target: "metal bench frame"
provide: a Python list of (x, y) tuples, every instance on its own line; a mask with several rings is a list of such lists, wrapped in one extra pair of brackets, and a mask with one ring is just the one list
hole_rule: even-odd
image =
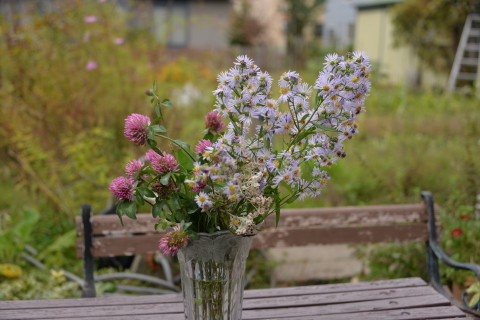
[[(284, 209), (278, 226), (275, 230), (275, 216), (270, 216), (266, 219), (265, 228), (255, 236), (252, 248), (258, 249), (278, 247), (305, 246), (323, 244), (338, 244), (373, 243), (403, 241), (425, 241), (427, 250), (428, 280), (431, 286), (447, 298), (454, 305), (466, 312), (479, 316), (479, 304), (470, 309), (466, 300), (467, 292), (463, 292), (463, 301), (457, 301), (445, 289), (441, 282), (439, 270), (439, 260), (448, 266), (453, 268), (473, 271), (480, 280), (480, 266), (472, 263), (461, 263), (450, 259), (440, 247), (437, 235), (439, 227), (436, 217), (436, 207), (431, 193), (424, 190), (421, 194), (422, 202), (418, 204), (371, 206), (301, 209)], [(95, 297), (95, 282), (115, 278), (128, 278), (146, 281), (163, 286), (172, 292), (180, 291), (173, 282), (147, 276), (128, 273), (118, 273), (111, 276), (94, 277), (94, 256), (108, 256), (142, 254), (154, 252), (159, 239), (163, 236), (164, 232), (151, 230), (156, 219), (148, 214), (138, 214), (136, 220), (125, 220), (125, 227), (121, 226), (116, 216), (91, 216), (91, 206), (85, 203), (82, 207), (82, 217), (77, 219), (77, 230), (79, 237), (77, 244), (77, 256), (84, 258), (84, 284), (82, 290), (82, 297)], [(123, 245), (128, 241), (129, 248), (120, 248), (116, 243)], [(117, 237), (104, 237), (115, 233)], [(145, 231), (146, 226), (150, 227), (150, 231)]]

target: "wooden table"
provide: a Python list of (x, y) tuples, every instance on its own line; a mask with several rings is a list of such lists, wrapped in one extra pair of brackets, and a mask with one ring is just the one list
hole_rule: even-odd
[[(459, 309), (453, 306), (441, 295), (419, 278), (401, 279), (354, 283), (251, 290), (246, 290), (244, 294), (244, 306), (243, 319), (327, 319), (331, 320), (360, 319), (370, 320), (453, 319), (457, 318), (470, 319)], [(184, 320), (182, 298), (180, 294), (155, 296), (138, 296), (51, 300), (17, 301), (0, 301), (0, 319), (63, 319), (144, 320)]]

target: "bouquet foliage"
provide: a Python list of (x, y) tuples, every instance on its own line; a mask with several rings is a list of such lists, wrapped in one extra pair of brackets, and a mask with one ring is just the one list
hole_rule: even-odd
[[(151, 203), (152, 215), (160, 220), (156, 227), (175, 227), (159, 244), (163, 252), (174, 254), (190, 238), (195, 240), (198, 232), (212, 233), (218, 230), (228, 230), (242, 236), (255, 235), (258, 225), (269, 215), (275, 213), (277, 224), (280, 217), (280, 208), (296, 200), (319, 195), (330, 177), (325, 169), (346, 156), (343, 146), (344, 141), (352, 138), (358, 131), (356, 120), (358, 115), (364, 111), (364, 100), (370, 89), (369, 75), (372, 68), (364, 52), (354, 52), (341, 57), (335, 54), (327, 55), (324, 69), (320, 73), (313, 87), (302, 81), (298, 73), (293, 71), (283, 73), (279, 79), (280, 95), (276, 100), (272, 98), (272, 77), (262, 70), (247, 56), (239, 56), (231, 69), (218, 75), (218, 88), (213, 92), (216, 97), (215, 109), (205, 116), (206, 127), (203, 137), (192, 151), (187, 143), (167, 136), (165, 127), (156, 123), (162, 120), (162, 108), (174, 106), (168, 99), (162, 100), (156, 95), (156, 84), (146, 92), (155, 108), (157, 118), (152, 121), (147, 115), (133, 114), (126, 118), (124, 135), (137, 145), (150, 148), (145, 155), (145, 161), (133, 160), (127, 163), (125, 170), (126, 176), (116, 178), (111, 183), (110, 190), (118, 199), (117, 213), (121, 220), (123, 216), (135, 219), (138, 204)], [(167, 139), (171, 144), (171, 150), (161, 150), (157, 148), (156, 138)], [(222, 118), (230, 122), (225, 126)]]

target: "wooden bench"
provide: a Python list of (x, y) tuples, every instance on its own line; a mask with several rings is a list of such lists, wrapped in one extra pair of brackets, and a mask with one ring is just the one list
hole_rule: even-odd
[[(263, 230), (256, 235), (252, 245), (252, 249), (304, 246), (324, 244), (346, 244), (421, 241), (427, 244), (427, 258), (429, 283), (456, 305), (464, 310), (467, 308), (465, 304), (454, 300), (444, 289), (440, 281), (438, 258), (451, 267), (475, 271), (476, 276), (480, 279), (480, 266), (456, 262), (448, 258), (437, 243), (438, 226), (436, 216), (437, 209), (429, 192), (421, 192), (422, 202), (413, 204), (383, 205), (301, 209), (282, 209), (279, 226), (275, 228), (275, 215), (267, 217)], [(158, 221), (149, 214), (138, 214), (136, 220), (124, 219), (124, 226), (121, 225), (117, 216), (91, 216), (91, 207), (84, 204), (82, 217), (77, 217), (76, 223), (78, 236), (77, 245), (77, 257), (85, 259), (85, 280), (83, 296), (88, 297), (95, 296), (93, 269), (93, 257), (127, 256), (131, 255), (156, 253), (158, 242), (165, 232), (161, 230), (154, 231), (153, 225)]]

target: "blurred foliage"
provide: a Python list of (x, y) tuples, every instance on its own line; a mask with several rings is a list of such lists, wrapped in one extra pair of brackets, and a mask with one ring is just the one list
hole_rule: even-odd
[(392, 9), (395, 38), (398, 44), (402, 44), (411, 45), (424, 65), (433, 70), (439, 71), (449, 72), (453, 63), (454, 57), (468, 13), (478, 12), (480, 8), (478, 0), (459, 0), (455, 1), (447, 0), (404, 0), (406, 1), (396, 4)]
[[(132, 17), (138, 12), (121, 10), (113, 2), (85, 1), (67, 1), (49, 1), (47, 10), (38, 10), (42, 3), (33, 1), (19, 6), (24, 10), (17, 15), (0, 17), (0, 128), (0, 264), (12, 263), (24, 269), (29, 265), (18, 256), (28, 242), (39, 251), (38, 258), (49, 267), (63, 268), (82, 275), (81, 261), (75, 258), (75, 231), (74, 216), (80, 214), (80, 204), (90, 202), (97, 213), (111, 204), (108, 187), (112, 179), (121, 174), (126, 161), (142, 156), (123, 136), (124, 119), (133, 112), (154, 115), (143, 92), (157, 79), (160, 96), (182, 98), (186, 108), (165, 113), (165, 120), (175, 124), (169, 127), (169, 135), (177, 138), (184, 127), (179, 119), (188, 114), (197, 115), (201, 119), (213, 100), (189, 95), (185, 91), (177, 92), (178, 88), (189, 82), (199, 82), (193, 90), (204, 91), (203, 86), (213, 87), (217, 72), (212, 70), (212, 64), (169, 54), (150, 34), (148, 23), (143, 21), (142, 27), (131, 28)], [(25, 282), (44, 281), (42, 277), (33, 276)], [(201, 130), (203, 125), (201, 121), (191, 127)]]
[(287, 40), (287, 50), (288, 54), (294, 61), (296, 67), (304, 68), (307, 56), (307, 47), (309, 47), (305, 39), (305, 32), (306, 27), (314, 23), (318, 16), (319, 10), (325, 1), (326, 0), (314, 0), (310, 1), (306, 0), (285, 0), (285, 10), (288, 17)]
[(233, 10), (228, 37), (230, 45), (250, 46), (258, 42), (258, 40), (262, 35), (265, 28), (258, 19), (254, 18), (251, 13), (251, 7), (250, 3), (246, 0), (241, 0), (239, 10)]
[(356, 257), (364, 263), (364, 269), (360, 276), (362, 281), (369, 281), (410, 277), (420, 277), (427, 280), (427, 271), (426, 250), (425, 243), (412, 242), (410, 243), (397, 243), (383, 244), (371, 246), (369, 245), (361, 245), (355, 246)]
[(36, 211), (32, 209), (26, 209), (15, 219), (15, 223), (12, 222), (12, 218), (6, 213), (3, 213), (1, 222), (0, 223), (0, 262), (13, 262), (17, 260), (19, 251), (22, 250), (23, 246), (34, 239), (32, 232), (35, 226), (40, 219), (40, 214)]
[(0, 300), (22, 300), (45, 299), (76, 298), (80, 298), (81, 296), (80, 286), (74, 282), (67, 281), (61, 272), (53, 271), (49, 272), (44, 270), (34, 270), (16, 279), (7, 280), (0, 282)]
[[(452, 197), (445, 205), (440, 212), (442, 220), (442, 240), (443, 248), (450, 257), (455, 260), (467, 263), (473, 263), (480, 264), (480, 240), (478, 236), (478, 230), (480, 230), (480, 219), (475, 214), (475, 207), (470, 205), (464, 205), (467, 199), (463, 193), (455, 193)], [(444, 276), (447, 281), (462, 284), (466, 282), (466, 277), (473, 274), (472, 272), (457, 270), (450, 268), (444, 268)]]

